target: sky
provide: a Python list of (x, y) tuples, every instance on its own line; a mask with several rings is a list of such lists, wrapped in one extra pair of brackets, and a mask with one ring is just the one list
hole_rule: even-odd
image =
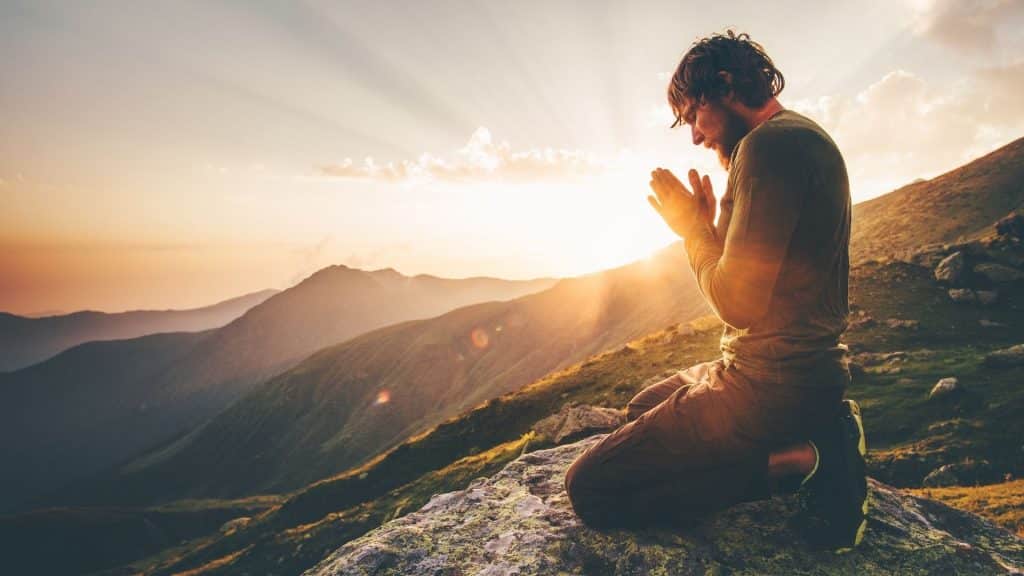
[(780, 2), (498, 2), (214, 2), (0, 1), (0, 311), (31, 315), (87, 309), (110, 311), (198, 307), (260, 289), (290, 287), (321, 267), (335, 264), (455, 278), (489, 276), (515, 279), (576, 276), (638, 260), (677, 239), (647, 203), (649, 171), (660, 165), (681, 174), (691, 167), (710, 174), (720, 197), (726, 178), (711, 150), (692, 146), (688, 129), (673, 130), (664, 88), (683, 53), (699, 37), (733, 28), (761, 43), (787, 80), (779, 101), (819, 122), (835, 139), (846, 160), (855, 203), (921, 178), (931, 178), (1024, 135), (1024, 0), (951, 1), (947, 0)]

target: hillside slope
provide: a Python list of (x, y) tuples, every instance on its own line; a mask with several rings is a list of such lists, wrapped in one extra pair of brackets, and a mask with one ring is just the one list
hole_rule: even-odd
[[(0, 430), (6, 439), (0, 446), (0, 458), (17, 474), (4, 476), (0, 493), (0, 511), (115, 464), (139, 451), (149, 449), (200, 424), (265, 379), (292, 366), (315, 350), (389, 324), (443, 313), (453, 306), (518, 296), (548, 287), (555, 280), (511, 281), (487, 278), (452, 280), (426, 276), (406, 277), (390, 269), (369, 272), (338, 265), (319, 271), (292, 288), (276, 294), (223, 327), (203, 333), (201, 337), (177, 337), (174, 349), (155, 350), (165, 339), (111, 341), (105, 346), (82, 345), (40, 364), (0, 376)], [(158, 356), (160, 361), (147, 362), (148, 355)]]
[(870, 258), (905, 254), (931, 244), (949, 243), (972, 238), (989, 229), (991, 224), (1011, 211), (1024, 208), (1024, 138), (1012, 142), (967, 164), (929, 180), (916, 182), (874, 199), (856, 204), (853, 208), (851, 238), (851, 262), (855, 263)]
[[(236, 534), (197, 541), (183, 556), (133, 566), (149, 573), (168, 574), (201, 567), (200, 574), (260, 573), (272, 565), (292, 574), (312, 567), (336, 547), (389, 520), (421, 507), (435, 494), (465, 488), (475, 477), (491, 475), (522, 452), (550, 445), (531, 431), (537, 422), (573, 402), (619, 408), (645, 386), (681, 368), (718, 356), (719, 323), (709, 320), (693, 328), (683, 325), (655, 332), (620, 349), (593, 357), (453, 418), (358, 468), (307, 486)], [(1024, 411), (1024, 395), (1019, 386), (1024, 367), (993, 368), (984, 361), (988, 353), (1024, 341), (1024, 300), (1007, 297), (990, 307), (958, 304), (950, 299), (945, 288), (934, 281), (930, 269), (895, 261), (860, 265), (851, 272), (851, 292), (858, 321), (845, 336), (858, 367), (849, 394), (862, 405), (868, 435), (870, 475), (901, 486), (920, 486), (924, 476), (943, 466), (984, 459), (996, 479), (1024, 474), (1024, 459), (1018, 447), (1024, 424), (1017, 416)], [(928, 394), (940, 378), (958, 376), (963, 384), (961, 392), (938, 400)]]
[(561, 281), (551, 289), (510, 301), (485, 303), (461, 308), (435, 318), (389, 326), (321, 351), (264, 384), (197, 431), (165, 449), (138, 460), (74, 493), (66, 493), (59, 502), (136, 504), (185, 497), (225, 497), (294, 489), (358, 464), (414, 434), (486, 400), (517, 389), (548, 373), (662, 327), (667, 319), (685, 320), (707, 313), (686, 263), (681, 243), (676, 243), (651, 259), (606, 272)]
[(47, 359), (62, 351), (82, 343), (91, 341), (129, 339), (155, 333), (204, 331), (222, 326), (241, 316), (244, 312), (275, 294), (277, 290), (263, 290), (200, 308), (184, 310), (146, 310), (112, 313), (84, 311), (63, 315), (31, 318), (0, 312), (0, 372), (14, 371)]

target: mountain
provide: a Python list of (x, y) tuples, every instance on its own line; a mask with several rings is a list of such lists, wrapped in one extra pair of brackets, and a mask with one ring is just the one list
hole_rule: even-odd
[[(198, 574), (271, 573), (296, 574), (315, 566), (340, 546), (389, 521), (421, 508), (436, 494), (466, 489), (475, 479), (490, 476), (522, 454), (553, 446), (553, 440), (539, 433), (541, 421), (575, 403), (621, 409), (635, 393), (679, 369), (717, 357), (721, 326), (714, 317), (653, 332), (620, 347), (551, 373), (518, 390), (483, 403), (408, 440), (363, 465), (306, 486), (235, 533), (198, 539), (173, 556), (133, 563), (129, 568), (149, 574), (171, 574), (191, 570)], [(994, 367), (985, 360), (993, 352), (1024, 341), (1024, 293), (1011, 294), (990, 306), (966, 305), (953, 301), (927, 268), (909, 262), (864, 263), (852, 269), (851, 286), (855, 322), (843, 339), (852, 350), (854, 381), (848, 392), (862, 407), (868, 439), (870, 475), (894, 486), (919, 487), (930, 473), (948, 466), (983, 461), (991, 474), (986, 483), (1024, 475), (1019, 439), (1024, 436), (1024, 395), (1019, 386), (1022, 367)], [(1020, 503), (1020, 491), (990, 491), (979, 510), (997, 518)], [(933, 398), (929, 393), (941, 378), (959, 377), (961, 390), (946, 397)], [(867, 547), (877, 535), (885, 538), (885, 525), (876, 520), (869, 525)], [(1024, 533), (1024, 524), (1006, 524), (1007, 528)], [(974, 487), (975, 478), (964, 478), (965, 487)], [(991, 326), (994, 317), (1002, 326)]]
[(81, 343), (92, 341), (128, 339), (156, 333), (173, 332), (195, 332), (220, 327), (241, 316), (244, 312), (275, 294), (277, 290), (262, 290), (205, 307), (185, 310), (145, 310), (114, 313), (83, 311), (67, 314), (32, 318), (0, 312), (0, 372), (13, 371), (34, 364)]
[(967, 164), (929, 180), (918, 181), (877, 198), (856, 204), (853, 208), (851, 238), (851, 262), (859, 262), (869, 258), (897, 255), (920, 249), (928, 245), (970, 240), (990, 229), (993, 222), (1010, 212), (1024, 207), (1024, 138), (1020, 138)]
[(135, 504), (178, 498), (216, 498), (291, 490), (361, 463), (409, 437), (486, 400), (517, 389), (551, 371), (561, 369), (602, 350), (611, 349), (673, 321), (690, 319), (709, 311), (698, 293), (680, 242), (649, 259), (612, 270), (560, 281), (548, 290), (509, 301), (483, 303), (457, 309), (438, 317), (388, 326), (318, 352), (295, 367), (269, 380), (199, 429), (162, 450), (146, 455), (91, 483), (80, 485), (50, 503)]
[(409, 278), (389, 269), (368, 272), (339, 265), (320, 270), (297, 285), (271, 297), (223, 327), (199, 333), (181, 333), (80, 345), (39, 364), (0, 376), (0, 462), (19, 473), (0, 476), (0, 510), (113, 465), (139, 451), (149, 449), (200, 424), (265, 379), (292, 366), (317, 349), (392, 323), (434, 316), (458, 305), (511, 298), (549, 287), (555, 280), (509, 281), (489, 278), (445, 279), (424, 275)]
[[(918, 229), (923, 247), (904, 237), (895, 255), (925, 255), (905, 262), (897, 258), (862, 259), (850, 269), (851, 325), (843, 340), (851, 347), (854, 381), (848, 393), (862, 406), (868, 437), (870, 474), (889, 484), (911, 488), (951, 481), (958, 490), (928, 489), (928, 493), (987, 516), (1024, 535), (1024, 516), (1006, 511), (1019, 510), (1021, 482), (991, 483), (1024, 475), (1019, 439), (1024, 436), (1024, 395), (1019, 386), (1023, 365), (1001, 361), (1024, 341), (1024, 291), (1009, 267), (1024, 272), (1024, 241), (993, 233), (993, 222), (1014, 207), (1000, 204), (986, 226), (979, 225), (970, 211), (963, 212), (974, 240), (934, 246), (935, 238)], [(703, 325), (670, 327), (546, 376), (525, 387), (482, 404), (412, 438), (361, 465), (306, 486), (235, 533), (196, 540), (172, 558), (152, 558), (131, 564), (131, 568), (158, 575), (190, 570), (197, 574), (262, 573), (298, 573), (316, 566), (340, 546), (395, 518), (400, 518), (428, 503), (432, 495), (465, 489), (477, 478), (490, 476), (523, 453), (552, 445), (535, 431), (539, 422), (574, 402), (620, 409), (637, 391), (679, 369), (718, 356), (719, 324), (707, 321)], [(935, 262), (970, 253), (964, 276), (979, 284), (954, 287), (936, 281)], [(871, 542), (894, 535), (877, 516), (868, 529), (867, 551), (877, 550)], [(907, 507), (918, 503), (879, 483), (879, 496)], [(966, 518), (928, 502), (925, 517), (933, 520), (936, 511), (957, 522)], [(368, 559), (379, 558), (372, 543), (348, 547)], [(877, 212), (870, 218), (860, 217), (860, 226), (894, 221)], [(934, 394), (939, 381), (958, 380), (951, 392)], [(993, 567), (988, 552), (977, 559), (984, 571)], [(1003, 279), (990, 277), (995, 264), (1003, 267)], [(980, 202), (989, 197), (986, 190), (976, 190)], [(527, 528), (517, 524), (513, 536)], [(932, 567), (947, 565), (942, 557)]]

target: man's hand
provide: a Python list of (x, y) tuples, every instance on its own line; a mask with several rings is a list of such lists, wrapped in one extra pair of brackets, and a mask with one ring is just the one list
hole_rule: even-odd
[(706, 223), (713, 226), (716, 205), (709, 178), (706, 174), (702, 179), (695, 169), (689, 170), (689, 178), (693, 193), (667, 169), (657, 168), (651, 174), (650, 186), (657, 196), (648, 196), (649, 202), (675, 233), (682, 237), (688, 236), (695, 225)]

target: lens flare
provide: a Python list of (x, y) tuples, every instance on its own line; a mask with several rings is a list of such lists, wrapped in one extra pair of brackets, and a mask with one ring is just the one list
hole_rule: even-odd
[(376, 405), (382, 405), (390, 402), (390, 392), (385, 389), (378, 392), (377, 396), (373, 404)]
[(477, 328), (472, 331), (471, 335), (471, 339), (473, 344), (476, 348), (483, 349), (487, 347), (489, 343), (489, 337), (486, 331), (480, 328)]

